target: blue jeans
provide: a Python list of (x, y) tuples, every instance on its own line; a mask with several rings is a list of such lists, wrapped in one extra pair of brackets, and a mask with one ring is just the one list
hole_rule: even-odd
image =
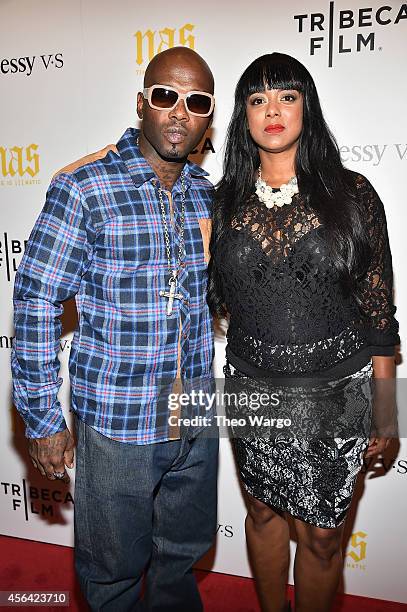
[[(179, 440), (141, 446), (114, 441), (100, 434), (77, 418), (76, 480), (75, 485), (75, 566), (83, 592), (92, 611), (121, 612), (145, 610), (157, 612), (201, 612), (203, 608), (192, 568), (212, 545), (216, 530), (218, 436), (204, 431), (192, 437), (185, 435)], [(143, 574), (146, 569), (145, 597), (140, 601)]]

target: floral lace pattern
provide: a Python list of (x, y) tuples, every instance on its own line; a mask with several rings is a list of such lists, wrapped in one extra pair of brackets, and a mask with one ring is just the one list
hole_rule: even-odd
[[(291, 204), (277, 209), (268, 209), (253, 195), (234, 217), (214, 255), (214, 260), (230, 319), (228, 334), (228, 349), (240, 361), (287, 380), (294, 375), (317, 377), (318, 372), (331, 373), (328, 378), (332, 393), (322, 393), (319, 387), (305, 391), (299, 386), (282, 392), (282, 409), (298, 426), (285, 434), (265, 436), (262, 432), (243, 436), (232, 431), (237, 463), (244, 486), (251, 495), (271, 506), (320, 527), (333, 528), (342, 523), (350, 505), (356, 479), (368, 441), (372, 403), (369, 395), (371, 366), (352, 369), (348, 377), (336, 380), (337, 365), (348, 362), (353, 368), (355, 361), (351, 359), (366, 349), (369, 355), (389, 354), (399, 342), (392, 298), (392, 270), (385, 215), (381, 201), (365, 177), (354, 174), (358, 196), (366, 211), (365, 222), (372, 253), (368, 271), (357, 287), (358, 299), (344, 292), (331, 258), (324, 228), (315, 213), (307, 209), (299, 194)], [(240, 372), (231, 360), (235, 373), (231, 372), (228, 362), (225, 368), (226, 390), (235, 391), (236, 381), (251, 392), (263, 390), (261, 379)], [(343, 435), (328, 432), (326, 423), (333, 423), (336, 419), (346, 425)], [(238, 408), (232, 405), (229, 415), (240, 416)], [(310, 435), (312, 425), (317, 430)]]
[(398, 325), (394, 317), (395, 310), (392, 300), (392, 270), (385, 215), (382, 203), (367, 179), (355, 174), (357, 192), (366, 210), (366, 227), (372, 248), (371, 264), (367, 273), (358, 286), (360, 307), (354, 297), (345, 294), (331, 260), (323, 226), (314, 212), (307, 210), (300, 196), (295, 196), (292, 204), (278, 209), (267, 209), (254, 194), (233, 219), (215, 254), (215, 262), (230, 316), (228, 335), (228, 346), (233, 353), (254, 366), (280, 373), (308, 373), (328, 369), (358, 353), (362, 348), (375, 347), (375, 354), (389, 354), (381, 351), (398, 343)]
[[(232, 440), (241, 479), (248, 493), (277, 510), (285, 512), (310, 524), (325, 528), (334, 528), (343, 523), (351, 503), (356, 479), (362, 465), (364, 452), (367, 448), (371, 416), (371, 380), (372, 368), (370, 363), (357, 372), (340, 380), (329, 382), (329, 392), (318, 387), (302, 389), (296, 387), (279, 389), (278, 385), (272, 385), (268, 392), (278, 393), (281, 399), (278, 407), (268, 406), (262, 410), (262, 417), (291, 416), (292, 425), (284, 430), (267, 427), (244, 427), (232, 426)], [(225, 368), (225, 392), (238, 399), (244, 394), (253, 393), (254, 388), (265, 394), (266, 388), (264, 382), (249, 378), (234, 368), (233, 373), (228, 363)], [(226, 409), (231, 422), (249, 422), (248, 415), (250, 408), (241, 408), (238, 402)]]

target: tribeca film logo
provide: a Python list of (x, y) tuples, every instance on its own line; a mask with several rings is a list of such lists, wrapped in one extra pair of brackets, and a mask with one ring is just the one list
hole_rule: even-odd
[[(136, 40), (136, 62), (139, 67), (144, 63), (150, 62), (155, 55), (166, 49), (176, 46), (185, 46), (195, 50), (195, 37), (192, 33), (195, 27), (193, 24), (187, 23), (178, 29), (167, 27), (163, 28), (157, 31), (149, 29), (145, 31), (139, 31), (135, 32), (134, 36)], [(136, 74), (144, 74), (145, 70), (138, 69)]]
[(8, 75), (23, 74), (28, 77), (30, 77), (35, 69), (49, 70), (51, 68), (60, 69), (64, 66), (63, 53), (57, 53), (55, 54), (47, 54), (28, 56), (24, 56), (16, 58), (4, 58), (0, 59), (0, 74), (10, 76)]
[(358, 569), (364, 571), (366, 570), (366, 564), (360, 562), (365, 561), (366, 557), (367, 542), (365, 541), (367, 537), (367, 533), (361, 531), (353, 533), (350, 539), (350, 546), (345, 556), (346, 562), (346, 567), (352, 569)]
[(69, 504), (72, 508), (74, 504), (73, 497), (69, 491), (32, 486), (28, 486), (26, 480), (23, 478), (21, 484), (6, 482), (0, 482), (0, 491), (6, 496), (13, 511), (24, 511), (26, 521), (30, 521), (31, 515), (39, 515), (47, 517), (53, 517), (57, 515), (59, 510), (58, 506)]
[(0, 271), (4, 271), (8, 281), (11, 281), (17, 269), (25, 250), (27, 244), (27, 240), (22, 240), (11, 238), (7, 232), (4, 232), (0, 238)]
[(334, 52), (340, 54), (358, 52), (365, 50), (373, 51), (382, 48), (377, 43), (376, 36), (377, 32), (371, 29), (387, 26), (391, 24), (398, 25), (402, 20), (407, 19), (407, 4), (398, 5), (397, 7), (384, 5), (376, 9), (370, 8), (348, 9), (335, 12), (335, 3), (331, 0), (328, 13), (315, 13), (294, 15), (294, 20), (298, 23), (298, 33), (306, 33), (310, 35), (310, 40), (309, 52), (311, 56), (321, 52), (326, 51), (328, 55), (328, 66), (332, 68)]
[(24, 186), (40, 184), (40, 179), (36, 178), (40, 171), (40, 156), (38, 151), (39, 145), (33, 143), (27, 146), (14, 146), (10, 147), (0, 146), (0, 186)]

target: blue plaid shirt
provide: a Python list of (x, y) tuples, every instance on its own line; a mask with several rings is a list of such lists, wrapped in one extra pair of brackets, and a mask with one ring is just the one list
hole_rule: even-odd
[[(206, 302), (207, 267), (199, 221), (211, 217), (212, 188), (203, 169), (188, 161), (184, 169), (186, 189), (185, 260), (180, 270), (177, 292), (182, 294), (182, 300), (175, 299), (172, 316), (166, 314), (167, 299), (159, 295), (160, 290), (168, 288), (169, 271), (158, 194), (159, 181), (137, 147), (137, 130), (129, 128), (117, 144), (118, 154), (111, 151), (102, 159), (81, 166), (75, 170), (57, 175), (51, 183), (44, 207), (33, 229), (16, 276), (14, 295), (16, 336), (12, 356), (14, 403), (25, 421), (27, 437), (46, 437), (64, 429), (66, 425), (57, 395), (61, 382), (58, 357), (61, 328), (62, 302), (75, 295), (80, 324), (74, 333), (69, 362), (72, 408), (82, 420), (104, 435), (127, 443), (144, 444), (169, 440), (170, 436), (168, 417), (170, 413), (167, 401), (160, 401), (163, 381), (172, 383), (176, 377), (180, 349), (181, 378), (210, 384), (213, 353), (212, 323)], [(170, 220), (169, 203), (165, 195), (174, 269), (178, 252), (181, 205), (181, 186), (179, 178), (173, 188), (173, 228)]]

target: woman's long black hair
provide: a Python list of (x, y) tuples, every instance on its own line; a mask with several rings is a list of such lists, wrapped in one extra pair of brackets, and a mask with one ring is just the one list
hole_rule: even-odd
[(363, 222), (363, 211), (356, 197), (355, 179), (342, 165), (338, 146), (324, 119), (315, 84), (308, 70), (296, 59), (285, 54), (273, 53), (259, 57), (249, 65), (240, 78), (235, 91), (235, 104), (226, 139), (223, 176), (215, 191), (213, 228), (211, 242), (211, 259), (209, 271), (208, 301), (212, 314), (225, 315), (222, 287), (214, 263), (217, 245), (235, 212), (254, 192), (254, 177), (260, 163), (258, 148), (251, 138), (246, 117), (246, 101), (251, 94), (269, 89), (296, 89), (303, 94), (303, 126), (296, 154), (295, 167), (301, 196), (309, 209), (315, 211), (325, 227), (332, 257), (332, 264), (337, 268), (345, 290), (354, 292), (356, 279), (365, 271), (368, 264), (369, 250)]

